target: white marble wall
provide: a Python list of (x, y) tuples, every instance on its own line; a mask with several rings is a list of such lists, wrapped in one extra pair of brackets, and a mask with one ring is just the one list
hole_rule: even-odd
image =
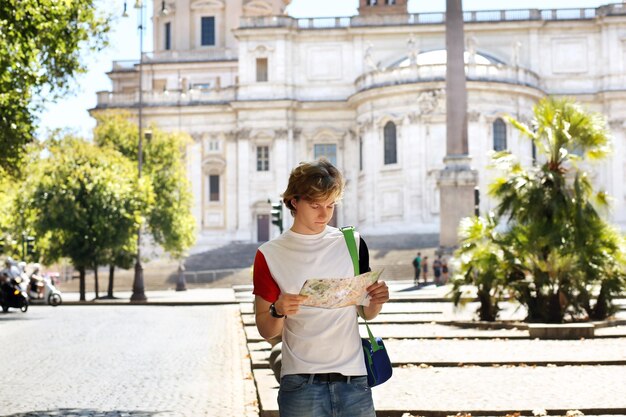
[[(437, 178), (445, 151), (445, 81), (424, 79), (411, 83), (390, 82), (385, 86), (356, 82), (364, 73), (379, 74), (370, 80), (392, 80), (400, 74), (385, 68), (410, 54), (444, 48), (444, 25), (367, 27), (302, 30), (292, 27), (256, 29), (236, 29), (236, 16), (247, 3), (241, 0), (226, 6), (224, 1), (210, 2), (223, 14), (219, 48), (232, 48), (239, 60), (151, 65), (144, 75), (144, 89), (150, 90), (155, 80), (166, 80), (166, 90), (183, 90), (181, 83), (219, 82), (214, 95), (205, 102), (149, 102), (144, 111), (146, 122), (155, 122), (167, 130), (184, 129), (197, 138), (188, 151), (188, 163), (200, 236), (197, 251), (212, 244), (256, 240), (256, 215), (269, 212), (268, 198), (276, 202), (286, 186), (290, 170), (301, 161), (312, 159), (314, 143), (336, 143), (337, 160), (348, 181), (345, 197), (338, 209), (339, 224), (353, 224), (366, 234), (427, 233), (438, 232), (440, 211)], [(496, 118), (508, 115), (529, 121), (533, 104), (546, 94), (572, 96), (594, 110), (605, 114), (610, 123), (614, 152), (609, 160), (594, 167), (596, 182), (614, 197), (613, 208), (608, 217), (626, 227), (626, 97), (626, 23), (617, 19), (545, 22), (541, 25), (528, 21), (466, 24), (466, 37), (472, 50), (503, 62), (505, 66), (524, 68), (526, 76), (539, 78), (537, 85), (520, 85), (501, 79), (468, 82), (469, 146), (473, 167), (478, 170), (482, 212), (495, 208), (495, 203), (485, 195), (489, 182), (498, 174), (487, 167), (493, 143), (492, 124)], [(174, 49), (193, 50), (193, 25), (183, 30), (184, 19), (192, 19), (194, 1), (180, 0), (176, 2)], [(388, 120), (396, 123), (398, 163), (384, 166), (383, 127)], [(507, 147), (526, 163), (530, 163), (532, 145), (507, 124)], [(207, 169), (219, 169), (222, 197), (219, 203), (208, 202)], [(111, 104), (116, 92), (136, 84), (136, 72), (112, 72), (113, 95), (106, 99)], [(270, 172), (256, 172), (256, 149), (258, 145), (270, 146)], [(269, 59), (269, 82), (256, 83), (256, 59), (261, 56)], [(207, 150), (203, 137), (220, 142), (219, 151)], [(362, 144), (363, 170), (359, 170), (360, 140)], [(290, 214), (285, 211), (285, 226), (292, 224)]]

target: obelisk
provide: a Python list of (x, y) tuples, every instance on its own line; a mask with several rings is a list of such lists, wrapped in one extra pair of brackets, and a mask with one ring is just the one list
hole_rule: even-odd
[(450, 251), (458, 245), (458, 228), (461, 218), (474, 215), (474, 189), (477, 183), (478, 175), (477, 171), (471, 169), (471, 160), (468, 147), (467, 97), (464, 55), (464, 38), (462, 0), (446, 0), (446, 45), (447, 55), (446, 78), (446, 155), (444, 159), (445, 168), (440, 171), (438, 182), (440, 193), (440, 246), (445, 251)]

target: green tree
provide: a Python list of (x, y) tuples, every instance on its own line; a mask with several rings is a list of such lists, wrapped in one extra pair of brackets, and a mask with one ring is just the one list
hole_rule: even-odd
[[(191, 139), (186, 134), (165, 132), (154, 126), (150, 126), (151, 138), (144, 146), (143, 164), (143, 174), (149, 177), (153, 186), (154, 204), (148, 208), (145, 214), (148, 228), (155, 242), (160, 245), (176, 259), (181, 259), (186, 251), (195, 241), (195, 220), (191, 212), (193, 201), (185, 165), (185, 150)], [(96, 115), (97, 123), (94, 133), (95, 144), (116, 149), (132, 161), (137, 162), (137, 127), (130, 119), (129, 114), (118, 112), (106, 112)]]
[(85, 274), (87, 269), (93, 269), (96, 277), (96, 297), (98, 293), (97, 267), (108, 261), (112, 253), (119, 253), (122, 248), (133, 249), (133, 240), (142, 221), (141, 214), (143, 207), (152, 204), (151, 185), (149, 179), (138, 180), (135, 166), (118, 152), (112, 149), (103, 149), (73, 137), (66, 137), (59, 141), (51, 143), (48, 149), (50, 154), (42, 163), (42, 172), (29, 187), (32, 191), (28, 196), (28, 209), (34, 213), (33, 229), (38, 237), (50, 242), (43, 254), (44, 262), (51, 263), (62, 257), (69, 258), (80, 275), (81, 302), (85, 300)]
[[(5, 254), (16, 259), (22, 259), (26, 261), (38, 261), (38, 259), (23, 259), (23, 235), (31, 236), (35, 233), (32, 228), (33, 214), (24, 203), (23, 196), (27, 194), (27, 187), (32, 181), (26, 181), (40, 176), (41, 166), (39, 162), (43, 146), (40, 142), (34, 142), (25, 146), (25, 154), (24, 163), (29, 167), (28, 176), (22, 175), (0, 176), (0, 230), (4, 243)], [(37, 248), (43, 247), (47, 243), (37, 240)]]
[(46, 100), (53, 100), (70, 91), (70, 81), (74, 75), (85, 71), (85, 63), (80, 59), (83, 52), (100, 50), (107, 45), (106, 33), (109, 29), (109, 18), (96, 12), (95, 0), (3, 0), (0, 5), (0, 87), (0, 175), (17, 172), (25, 152), (25, 146), (33, 140), (37, 112), (41, 109)]
[(496, 230), (497, 222), (493, 214), (483, 217), (464, 218), (459, 227), (459, 235), (461, 239), (461, 245), (455, 256), (460, 260), (458, 269), (452, 281), (453, 285), (452, 297), (454, 304), (458, 305), (467, 300), (463, 298), (465, 285), (472, 285), (476, 286), (479, 303), (478, 314), (481, 321), (493, 321), (497, 320), (499, 309), (498, 302), (502, 297), (505, 286), (505, 277), (507, 273), (505, 266), (506, 253), (501, 244), (501, 238)]
[[(512, 155), (505, 153), (496, 154), (494, 164), (506, 174), (491, 185), (489, 193), (499, 201), (496, 212), (497, 217), (507, 222), (509, 230), (502, 244), (519, 261), (514, 269), (510, 262), (507, 275), (507, 287), (513, 290), (515, 296), (528, 310), (528, 321), (560, 323), (568, 313), (576, 317), (586, 311), (589, 317), (604, 318), (610, 310), (610, 298), (624, 287), (623, 238), (612, 230), (601, 217), (599, 210), (606, 206), (608, 196), (603, 192), (594, 192), (588, 173), (581, 165), (581, 161), (603, 158), (608, 153), (609, 145), (606, 123), (601, 115), (587, 112), (571, 100), (545, 98), (534, 107), (534, 118), (531, 127), (512, 119), (511, 123), (527, 138), (531, 140), (545, 159), (536, 167), (524, 168)], [(601, 291), (595, 309), (589, 305), (592, 291), (599, 287)]]

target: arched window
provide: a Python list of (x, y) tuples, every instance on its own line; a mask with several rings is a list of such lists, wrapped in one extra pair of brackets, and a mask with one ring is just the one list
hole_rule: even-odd
[(397, 140), (396, 131), (396, 126), (392, 121), (385, 123), (384, 130), (384, 165), (397, 163), (397, 148), (396, 144)]
[(494, 121), (493, 126), (493, 149), (496, 151), (503, 151), (507, 149), (506, 126), (504, 122), (500, 117)]

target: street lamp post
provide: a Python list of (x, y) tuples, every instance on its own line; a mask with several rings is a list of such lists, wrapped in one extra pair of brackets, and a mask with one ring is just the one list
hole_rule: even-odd
[[(143, 156), (143, 141), (142, 122), (143, 100), (143, 47), (144, 15), (145, 5), (143, 0), (136, 0), (134, 7), (138, 15), (139, 44), (140, 48), (139, 73), (139, 91), (138, 114), (138, 178), (140, 179), (142, 174)], [(137, 249), (133, 287), (133, 291), (131, 297), (131, 301), (136, 302), (143, 302), (147, 301), (144, 289), (143, 268), (141, 262), (141, 247), (142, 225), (139, 226), (137, 234)], [(124, 2), (124, 16), (127, 17), (127, 3)]]

